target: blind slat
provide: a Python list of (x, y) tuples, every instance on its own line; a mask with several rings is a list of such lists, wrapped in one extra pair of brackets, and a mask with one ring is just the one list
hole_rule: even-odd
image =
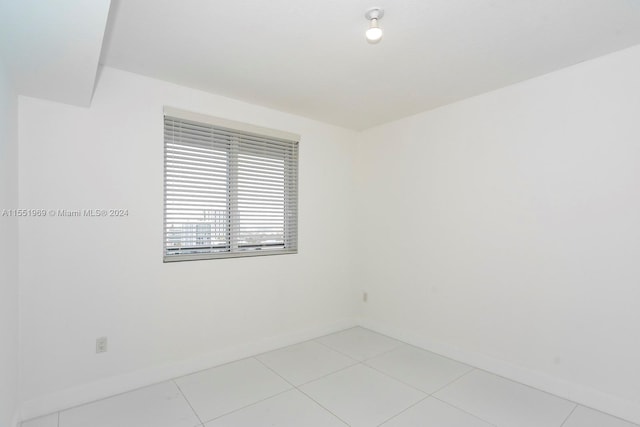
[(297, 252), (298, 142), (285, 139), (216, 126), (214, 119), (202, 123), (165, 114), (164, 125), (165, 165), (164, 200), (164, 261), (170, 261)]

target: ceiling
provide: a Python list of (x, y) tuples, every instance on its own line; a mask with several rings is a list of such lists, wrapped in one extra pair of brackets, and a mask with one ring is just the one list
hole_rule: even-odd
[[(93, 93), (98, 63), (122, 69), (349, 128), (362, 129), (470, 97), (640, 43), (640, 0), (268, 0), (55, 0), (1, 0), (0, 5), (0, 58), (11, 71), (20, 93), (77, 105), (88, 105)], [(363, 13), (372, 6), (384, 7), (385, 14), (380, 23), (385, 33), (383, 41), (373, 46), (363, 39), (367, 24)]]
[(30, 0), (0, 0), (0, 58), (8, 70), (19, 94), (52, 100), (85, 107), (90, 105), (94, 87), (110, 4), (110, 0), (58, 0), (54, 1)]
[[(106, 65), (354, 129), (363, 129), (514, 83), (640, 43), (640, 0), (268, 0), (113, 0), (102, 58)], [(368, 44), (363, 36), (368, 24), (363, 13), (372, 6), (381, 6), (386, 12), (380, 23), (385, 37), (378, 45)]]

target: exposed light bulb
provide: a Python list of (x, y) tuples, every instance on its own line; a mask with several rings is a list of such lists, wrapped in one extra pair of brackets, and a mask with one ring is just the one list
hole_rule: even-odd
[(373, 18), (372, 20), (371, 18), (371, 24), (370, 28), (366, 31), (366, 37), (369, 42), (376, 43), (380, 41), (382, 37), (383, 33), (381, 29), (379, 28), (377, 23), (377, 19)]
[(365, 13), (365, 17), (369, 22), (370, 25), (365, 34), (368, 42), (373, 44), (378, 42), (382, 39), (383, 33), (382, 29), (379, 26), (379, 20), (383, 17), (384, 13), (383, 9), (377, 8), (371, 8)]

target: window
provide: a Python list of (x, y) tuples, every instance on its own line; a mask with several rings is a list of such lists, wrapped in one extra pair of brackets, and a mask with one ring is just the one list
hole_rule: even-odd
[(286, 133), (205, 116), (165, 107), (164, 122), (164, 144), (165, 150), (164, 181), (164, 262), (231, 257), (297, 253), (298, 136)]

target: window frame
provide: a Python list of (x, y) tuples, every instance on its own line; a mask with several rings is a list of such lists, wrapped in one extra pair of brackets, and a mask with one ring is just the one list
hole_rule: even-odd
[[(298, 253), (298, 187), (299, 165), (299, 147), (300, 135), (201, 114), (165, 106), (163, 112), (164, 157), (163, 172), (164, 176), (163, 195), (163, 262), (167, 263), (184, 261), (293, 254)], [(214, 244), (210, 241), (210, 252), (171, 254), (169, 245), (170, 227), (168, 227), (168, 183), (167, 170), (168, 166), (166, 117), (177, 121), (192, 122), (237, 135), (229, 137), (229, 148), (227, 154), (227, 187), (226, 194), (227, 206), (226, 215), (228, 236), (226, 242), (225, 250), (214, 250)], [(250, 145), (242, 146), (244, 137), (264, 138), (290, 145), (290, 152), (282, 148), (283, 158), (283, 243), (273, 244), (279, 248), (269, 249), (267, 244), (238, 246), (240, 236), (239, 225), (242, 221), (236, 205), (240, 192), (237, 182), (239, 174), (238, 169), (238, 155), (261, 157), (250, 152), (256, 149)], [(198, 251), (195, 245), (191, 250)], [(198, 222), (194, 221), (196, 230)]]

